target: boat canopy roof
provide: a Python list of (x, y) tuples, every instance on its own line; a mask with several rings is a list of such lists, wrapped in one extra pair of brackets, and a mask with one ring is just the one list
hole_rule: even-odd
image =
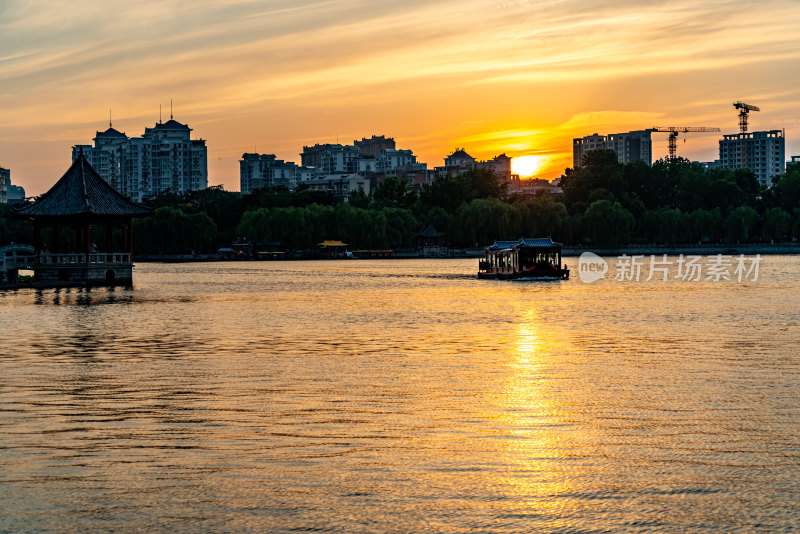
[(555, 242), (549, 236), (545, 238), (527, 238), (523, 237), (515, 241), (495, 241), (491, 246), (486, 247), (486, 251), (495, 252), (505, 251), (506, 249), (523, 248), (561, 249), (563, 246), (561, 243)]

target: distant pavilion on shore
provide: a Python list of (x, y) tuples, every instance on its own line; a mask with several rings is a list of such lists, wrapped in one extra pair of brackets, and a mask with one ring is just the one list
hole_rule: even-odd
[(34, 282), (37, 286), (51, 287), (89, 285), (123, 285), (132, 283), (132, 255), (133, 249), (132, 218), (150, 215), (154, 210), (132, 202), (115, 190), (98, 175), (81, 152), (70, 168), (52, 188), (35, 202), (17, 211), (17, 216), (32, 219), (34, 226)]

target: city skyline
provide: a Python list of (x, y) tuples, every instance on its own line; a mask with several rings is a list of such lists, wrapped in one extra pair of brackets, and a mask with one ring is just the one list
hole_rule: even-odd
[[(739, 2), (722, 0), (706, 7), (680, 1), (668, 4), (623, 2), (598, 7), (587, 2), (408, 2), (402, 5), (367, 2), (253, 2), (173, 4), (108, 2), (102, 6), (9, 2), (0, 5), (2, 102), (6, 127), (0, 129), (0, 163), (31, 196), (43, 193), (60, 177), (73, 145), (84, 144), (107, 127), (109, 107), (114, 128), (132, 134), (157, 123), (160, 103), (167, 118), (172, 97), (174, 118), (193, 127), (195, 136), (207, 140), (209, 183), (238, 191), (238, 162), (243, 152), (275, 153), (279, 159), (298, 162), (302, 145), (345, 142), (371, 135), (390, 135), (432, 169), (459, 146), (478, 159), (488, 159), (504, 152), (513, 157), (530, 155), (542, 158), (541, 178), (557, 178), (572, 162), (572, 139), (596, 133), (644, 129), (656, 124), (721, 127), (721, 134), (693, 134), (678, 146), (678, 155), (703, 161), (718, 159), (718, 139), (738, 131), (733, 101), (742, 100), (761, 106), (762, 111), (751, 116), (751, 131), (786, 129), (786, 159), (800, 152), (800, 119), (794, 111), (800, 98), (800, 38), (791, 30), (800, 16), (800, 5), (789, 1)], [(653, 135), (653, 160), (666, 156), (667, 135)]]

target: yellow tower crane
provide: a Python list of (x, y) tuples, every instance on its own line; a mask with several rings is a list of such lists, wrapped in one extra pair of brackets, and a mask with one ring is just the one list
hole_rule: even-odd
[(701, 132), (719, 132), (720, 128), (706, 127), (660, 127), (656, 126), (650, 130), (654, 132), (665, 132), (669, 133), (669, 158), (673, 160), (676, 156), (676, 142), (677, 138), (680, 133)]

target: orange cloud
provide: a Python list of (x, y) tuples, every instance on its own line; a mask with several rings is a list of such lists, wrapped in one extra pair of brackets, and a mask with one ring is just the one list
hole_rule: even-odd
[[(475, 0), (389, 3), (359, 0), (196, 1), (188, 11), (182, 4), (156, 1), (53, 4), (46, 10), (20, 0), (0, 4), (0, 104), (5, 112), (0, 137), (0, 164), (12, 168), (12, 178), (33, 193), (42, 193), (68, 166), (71, 144), (90, 142), (96, 129), (103, 129), (111, 107), (115, 125), (136, 136), (158, 119), (158, 105), (174, 97), (176, 117), (208, 141), (210, 182), (238, 190), (238, 156), (254, 147), (296, 162), (303, 144), (339, 140), (346, 142), (374, 133), (394, 136), (403, 147), (414, 149), (420, 160), (436, 166), (456, 145), (480, 158), (501, 153), (549, 155), (544, 172), (552, 178), (571, 162), (571, 137), (653, 126), (653, 121), (736, 127), (729, 102), (754, 97), (764, 110), (757, 119), (762, 126), (787, 125), (788, 153), (800, 153), (799, 131), (792, 115), (800, 73), (800, 40), (793, 26), (800, 17), (800, 4), (789, 0), (767, 0), (754, 11), (733, 0), (702, 4), (685, 0), (651, 5), (625, 1), (599, 6), (588, 0), (553, 2)], [(709, 138), (686, 153), (713, 156), (714, 140)]]

